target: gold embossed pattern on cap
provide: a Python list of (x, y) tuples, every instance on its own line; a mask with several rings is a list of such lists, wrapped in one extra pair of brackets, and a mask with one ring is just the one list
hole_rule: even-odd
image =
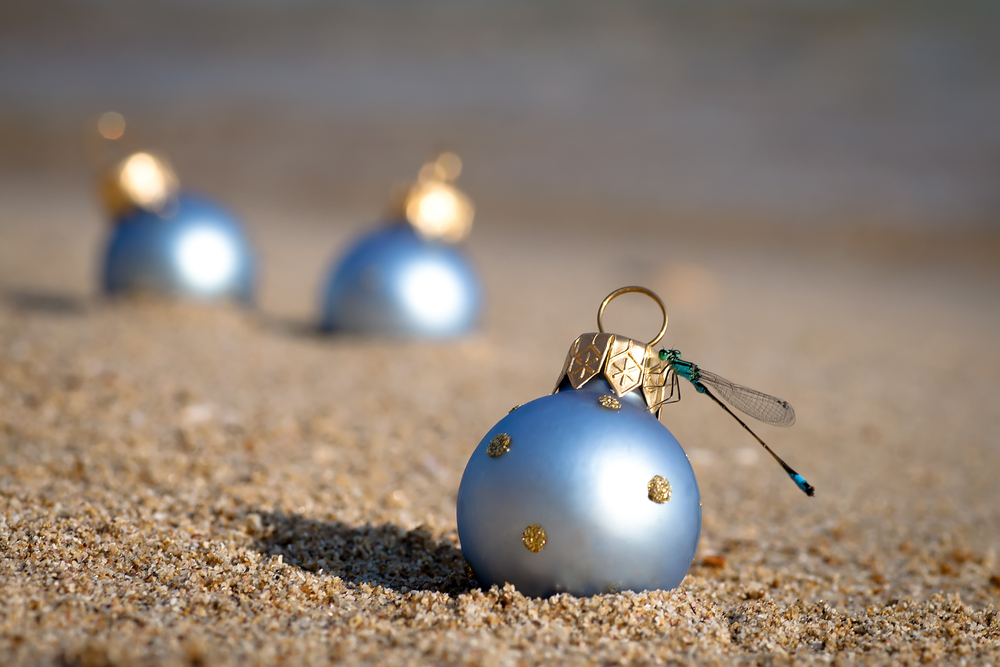
[(616, 398), (606, 395), (602, 395), (598, 400), (598, 401), (602, 407), (612, 410), (618, 410), (621, 408), (621, 404)]
[(654, 502), (661, 504), (669, 501), (672, 495), (672, 490), (670, 482), (662, 476), (656, 475), (648, 482), (648, 498)]
[(496, 458), (501, 456), (508, 452), (511, 444), (511, 439), (509, 435), (505, 433), (500, 433), (493, 437), (487, 447), (487, 454), (491, 457)]
[(527, 549), (535, 554), (540, 551), (547, 545), (547, 538), (545, 530), (539, 524), (532, 524), (525, 529), (522, 536), (522, 541)]
[[(614, 291), (605, 298), (598, 311), (598, 332), (585, 333), (579, 336), (569, 348), (561, 373), (557, 379), (553, 393), (557, 393), (565, 380), (575, 389), (579, 389), (595, 377), (602, 376), (618, 398), (640, 388), (646, 402), (658, 416), (663, 405), (671, 395), (668, 391), (674, 386), (669, 381), (673, 376), (668, 373), (670, 366), (659, 359), (651, 347), (659, 342), (666, 331), (668, 322), (666, 307), (658, 296), (647, 288), (636, 286), (627, 286)], [(663, 318), (661, 328), (649, 342), (643, 343), (620, 335), (604, 332), (603, 314), (608, 304), (618, 296), (634, 292), (649, 296), (661, 310)]]

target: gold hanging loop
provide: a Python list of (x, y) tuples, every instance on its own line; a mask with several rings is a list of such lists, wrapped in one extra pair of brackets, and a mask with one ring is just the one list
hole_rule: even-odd
[[(568, 380), (573, 389), (579, 389), (595, 377), (604, 377), (617, 397), (621, 397), (633, 391), (640, 390), (648, 406), (660, 406), (663, 402), (662, 397), (669, 388), (664, 373), (668, 367), (651, 348), (663, 338), (668, 325), (668, 312), (661, 299), (649, 289), (639, 286), (627, 286), (616, 290), (607, 296), (601, 304), (597, 316), (599, 332), (581, 334), (571, 346), (554, 389), (557, 393), (564, 380)], [(663, 324), (656, 336), (647, 344), (616, 334), (606, 332), (603, 325), (603, 314), (609, 303), (618, 296), (632, 292), (646, 295), (655, 301), (660, 308), (663, 316)]]
[(662, 326), (658, 333), (647, 345), (649, 347), (656, 345), (664, 336), (668, 326), (668, 315), (666, 307), (660, 298), (652, 291), (647, 288), (640, 286), (628, 286), (617, 289), (607, 296), (603, 301), (600, 306), (597, 317), (598, 329), (600, 333), (604, 333), (603, 320), (603, 315), (606, 308), (611, 301), (619, 296), (628, 293), (639, 293), (647, 295), (656, 302), (662, 312), (663, 318)]

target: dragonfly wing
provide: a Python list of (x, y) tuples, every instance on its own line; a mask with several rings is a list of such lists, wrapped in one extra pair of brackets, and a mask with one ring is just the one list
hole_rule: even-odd
[(795, 421), (795, 411), (788, 402), (747, 387), (733, 383), (711, 372), (699, 369), (701, 382), (715, 389), (722, 398), (731, 405), (746, 414), (763, 422), (782, 427), (791, 426)]

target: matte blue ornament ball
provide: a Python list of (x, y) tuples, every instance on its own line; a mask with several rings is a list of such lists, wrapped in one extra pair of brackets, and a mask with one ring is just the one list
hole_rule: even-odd
[(433, 338), (458, 336), (468, 332), (478, 324), (482, 303), (482, 292), (477, 274), (459, 246), (450, 243), (422, 238), (409, 222), (402, 221), (377, 228), (359, 238), (333, 266), (327, 279), (321, 305), (321, 328), (326, 331), (379, 334)]
[(458, 532), (464, 556), (482, 586), (511, 584), (530, 597), (566, 592), (581, 596), (624, 590), (670, 589), (679, 585), (693, 561), (700, 533), (701, 507), (698, 486), (688, 458), (672, 434), (649, 412), (641, 392), (633, 391), (618, 397), (602, 375), (575, 389), (564, 379), (559, 391), (516, 408), (489, 431), (473, 453), (462, 478), (457, 503)]
[(163, 295), (204, 299), (231, 298), (248, 304), (253, 301), (256, 267), (254, 253), (241, 224), (223, 207), (205, 198), (187, 193), (182, 193), (167, 202), (158, 212), (135, 207), (117, 220), (108, 243), (102, 278), (105, 293), (146, 292)]

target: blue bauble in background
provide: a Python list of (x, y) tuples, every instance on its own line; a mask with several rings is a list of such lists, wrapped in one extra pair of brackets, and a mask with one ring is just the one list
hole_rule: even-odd
[(471, 199), (452, 183), (462, 170), (461, 160), (454, 153), (444, 152), (423, 166), (416, 181), (401, 189), (391, 207), (388, 223), (360, 237), (333, 265), (323, 286), (320, 309), (320, 328), (325, 331), (427, 338), (455, 337), (469, 332), (478, 324), (483, 298), (479, 279), (459, 244), (471, 231), (474, 209)]
[(207, 299), (232, 298), (244, 303), (251, 303), (253, 299), (256, 267), (254, 254), (241, 224), (223, 207), (202, 197), (186, 193), (182, 193), (166, 201), (157, 211), (133, 207), (117, 219), (108, 243), (102, 277), (103, 289), (109, 294), (144, 292), (162, 295)]
[(448, 337), (464, 334), (476, 326), (481, 311), (482, 291), (476, 273), (460, 247), (449, 243), (422, 238), (408, 221), (386, 225), (364, 235), (353, 244), (331, 269), (321, 303), (321, 328), (328, 331), (426, 337)]

